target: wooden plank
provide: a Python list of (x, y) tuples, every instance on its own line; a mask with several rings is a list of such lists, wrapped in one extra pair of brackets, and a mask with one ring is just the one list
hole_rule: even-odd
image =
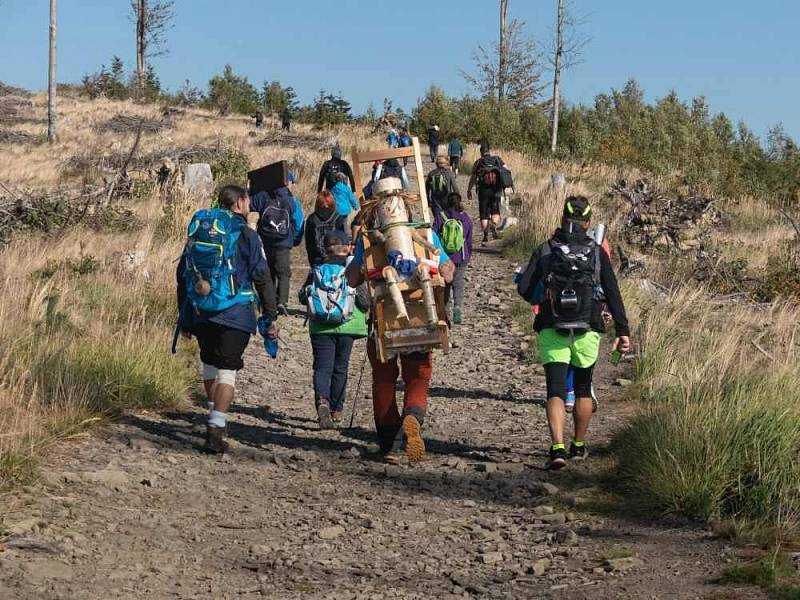
[(412, 147), (396, 148), (388, 148), (377, 150), (363, 152), (361, 153), (353, 152), (353, 162), (356, 164), (386, 160), (393, 158), (403, 158), (415, 156), (413, 145)]
[(363, 190), (364, 184), (361, 179), (360, 163), (358, 162), (359, 155), (357, 147), (353, 146), (351, 150), (352, 169), (356, 186), (355, 194), (359, 200), (359, 204), (364, 202)]
[(288, 182), (287, 178), (288, 172), (288, 163), (282, 160), (248, 172), (249, 189), (251, 194), (255, 194), (262, 191), (269, 192), (281, 187), (285, 187)]
[[(427, 223), (432, 223), (425, 184), (425, 177), (419, 141), (419, 137), (412, 137), (412, 147), (414, 152), (415, 166), (417, 173), (417, 181), (419, 189), (420, 202), (422, 210), (423, 220)], [(433, 241), (433, 235), (432, 228), (428, 228), (427, 233), (428, 240), (432, 245)]]

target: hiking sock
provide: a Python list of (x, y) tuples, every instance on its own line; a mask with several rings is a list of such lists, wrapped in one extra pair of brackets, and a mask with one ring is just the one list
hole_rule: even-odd
[(551, 446), (551, 450), (566, 450), (565, 444), (563, 443), (558, 443), (556, 444), (552, 444)]
[[(579, 441), (575, 439), (572, 440), (572, 445), (578, 448), (580, 448), (584, 446), (585, 445), (584, 441)], [(563, 443), (562, 446), (563, 448)]]
[(212, 409), (209, 414), (208, 424), (219, 428), (225, 428), (227, 416), (226, 413)]

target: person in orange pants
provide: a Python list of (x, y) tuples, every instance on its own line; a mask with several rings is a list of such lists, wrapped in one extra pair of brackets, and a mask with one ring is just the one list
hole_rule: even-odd
[[(427, 407), (428, 394), (433, 368), (431, 352), (417, 352), (401, 354), (382, 363), (378, 357), (374, 339), (370, 338), (368, 345), (368, 353), (373, 373), (373, 406), (378, 442), (385, 461), (395, 463), (402, 460), (404, 453), (410, 462), (417, 462), (425, 458), (425, 446), (421, 431)], [(354, 255), (346, 271), (349, 286), (356, 287), (363, 282), (364, 243), (360, 237), (354, 251)], [(433, 232), (433, 241), (439, 252), (439, 272), (446, 283), (451, 282), (456, 268), (445, 252), (437, 233)], [(398, 410), (395, 396), (397, 379), (401, 375), (405, 384), (405, 389), (402, 413)]]

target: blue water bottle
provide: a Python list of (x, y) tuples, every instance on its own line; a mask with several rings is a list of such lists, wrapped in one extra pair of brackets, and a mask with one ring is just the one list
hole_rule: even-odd
[(272, 339), (267, 336), (267, 333), (272, 323), (272, 319), (265, 315), (258, 318), (258, 330), (264, 340), (264, 347), (267, 354), (273, 359), (277, 357), (278, 351), (278, 344), (276, 339)]

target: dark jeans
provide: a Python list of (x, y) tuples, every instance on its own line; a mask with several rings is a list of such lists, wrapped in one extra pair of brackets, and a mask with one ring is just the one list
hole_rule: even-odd
[(328, 401), (332, 412), (339, 412), (343, 410), (347, 387), (349, 362), (354, 341), (353, 336), (337, 334), (315, 334), (310, 336), (313, 352), (313, 378), (315, 397), (315, 404), (319, 404), (320, 398)]
[(429, 147), (431, 161), (434, 162), (436, 161), (438, 154), (438, 144), (436, 145), (431, 144)]
[(275, 287), (277, 298), (277, 303), (287, 305), (288, 301), (291, 273), (290, 258), (291, 248), (278, 248), (265, 246), (265, 252), (272, 279)]
[(445, 306), (449, 305), (451, 295), (452, 295), (454, 306), (463, 306), (463, 302), (465, 286), (465, 276), (468, 265), (466, 264), (460, 264), (456, 266), (452, 283), (445, 285), (445, 294), (444, 298), (445, 302)]

